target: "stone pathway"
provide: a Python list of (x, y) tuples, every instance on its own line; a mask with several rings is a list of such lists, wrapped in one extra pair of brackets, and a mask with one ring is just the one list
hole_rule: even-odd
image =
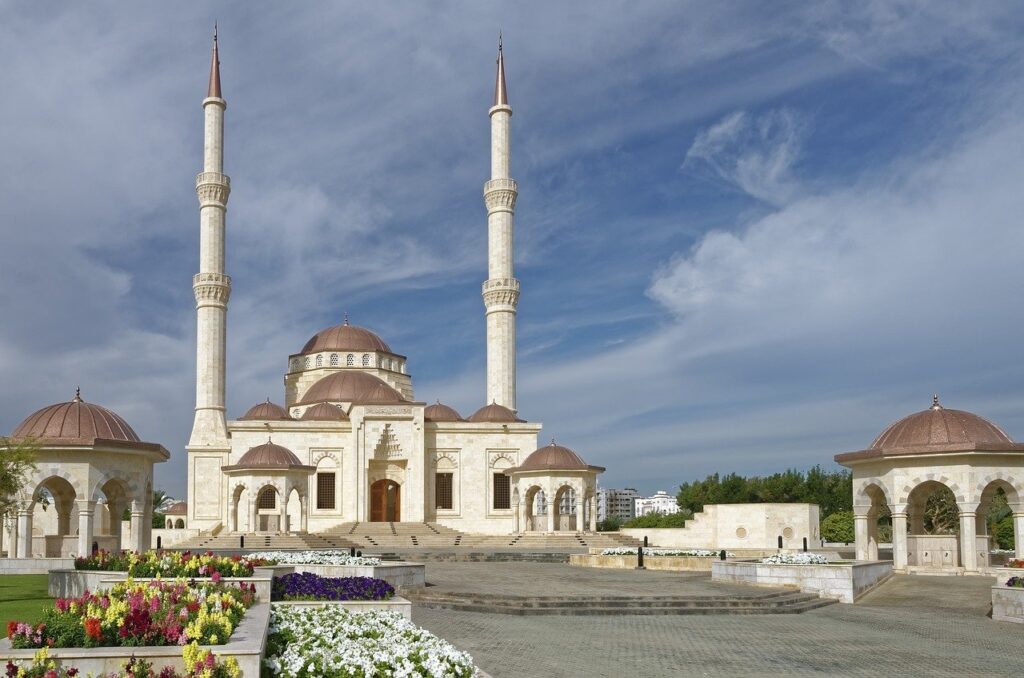
[[(834, 605), (797, 615), (765, 616), (667, 616), (531, 617), (413, 608), (414, 621), (472, 654), (481, 667), (496, 678), (602, 676), (791, 676), (1018, 676), (1024, 673), (1024, 627), (987, 619), (989, 578), (897, 576), (855, 605)], [(549, 595), (555, 592), (619, 592), (647, 596), (669, 591), (697, 595), (720, 589), (706, 577), (665, 573), (572, 568), (566, 565), (522, 563), (430, 563), (427, 570), (427, 581), (452, 590), (475, 590), (518, 595)], [(768, 590), (733, 586), (753, 594)]]

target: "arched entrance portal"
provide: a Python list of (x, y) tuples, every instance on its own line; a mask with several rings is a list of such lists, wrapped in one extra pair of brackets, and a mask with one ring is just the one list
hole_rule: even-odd
[(389, 479), (382, 479), (372, 483), (370, 490), (370, 522), (401, 522), (401, 495), (399, 483)]

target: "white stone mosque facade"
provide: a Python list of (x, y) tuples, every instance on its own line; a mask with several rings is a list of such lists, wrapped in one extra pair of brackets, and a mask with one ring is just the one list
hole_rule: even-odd
[(225, 408), (227, 307), (233, 287), (225, 270), (226, 210), (231, 187), (223, 165), (226, 100), (222, 97), (217, 45), (215, 39), (207, 98), (203, 102), (205, 124), (203, 169), (196, 178), (200, 207), (200, 271), (194, 278), (197, 319), (196, 408), (194, 426), (187, 448), (188, 528), (232, 533), (319, 532), (350, 522), (436, 522), (467, 533), (504, 534), (521, 531), (592, 530), (596, 522), (596, 475), (604, 469), (586, 464), (573, 451), (552, 443), (538, 449), (539, 423), (525, 421), (516, 414), (516, 313), (521, 287), (513, 272), (514, 211), (518, 188), (510, 173), (510, 115), (500, 43), (493, 105), (489, 111), (491, 130), (491, 177), (484, 187), (488, 234), (488, 277), (483, 286), (487, 352), (486, 399), (478, 410), (466, 416), (439, 402), (429, 405), (416, 399), (408, 359), (371, 330), (345, 322), (319, 331), (286, 360), (283, 403), (262, 402), (232, 420)]

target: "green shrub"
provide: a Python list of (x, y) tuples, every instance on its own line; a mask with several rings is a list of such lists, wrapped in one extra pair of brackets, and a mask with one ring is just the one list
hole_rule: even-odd
[(854, 519), (854, 515), (852, 511), (840, 511), (830, 515), (823, 520), (821, 524), (821, 533), (822, 539), (828, 542), (841, 543), (851, 543), (855, 541)]
[(598, 532), (605, 532), (618, 531), (620, 528), (622, 523), (619, 518), (613, 516), (598, 522), (596, 526)]
[(693, 516), (692, 512), (684, 509), (677, 513), (666, 514), (660, 513), (652, 513), (634, 518), (628, 521), (621, 526), (624, 528), (680, 528), (684, 527), (685, 521), (691, 519)]
[(999, 521), (993, 534), (998, 548), (1003, 549), (1011, 549), (1015, 548), (1014, 520), (1012, 515), (1008, 515)]

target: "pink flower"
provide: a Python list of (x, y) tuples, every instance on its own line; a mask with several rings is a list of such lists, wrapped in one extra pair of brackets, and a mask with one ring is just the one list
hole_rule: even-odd
[(214, 571), (211, 577), (212, 581), (216, 583), (221, 581), (222, 577), (219, 571)]

